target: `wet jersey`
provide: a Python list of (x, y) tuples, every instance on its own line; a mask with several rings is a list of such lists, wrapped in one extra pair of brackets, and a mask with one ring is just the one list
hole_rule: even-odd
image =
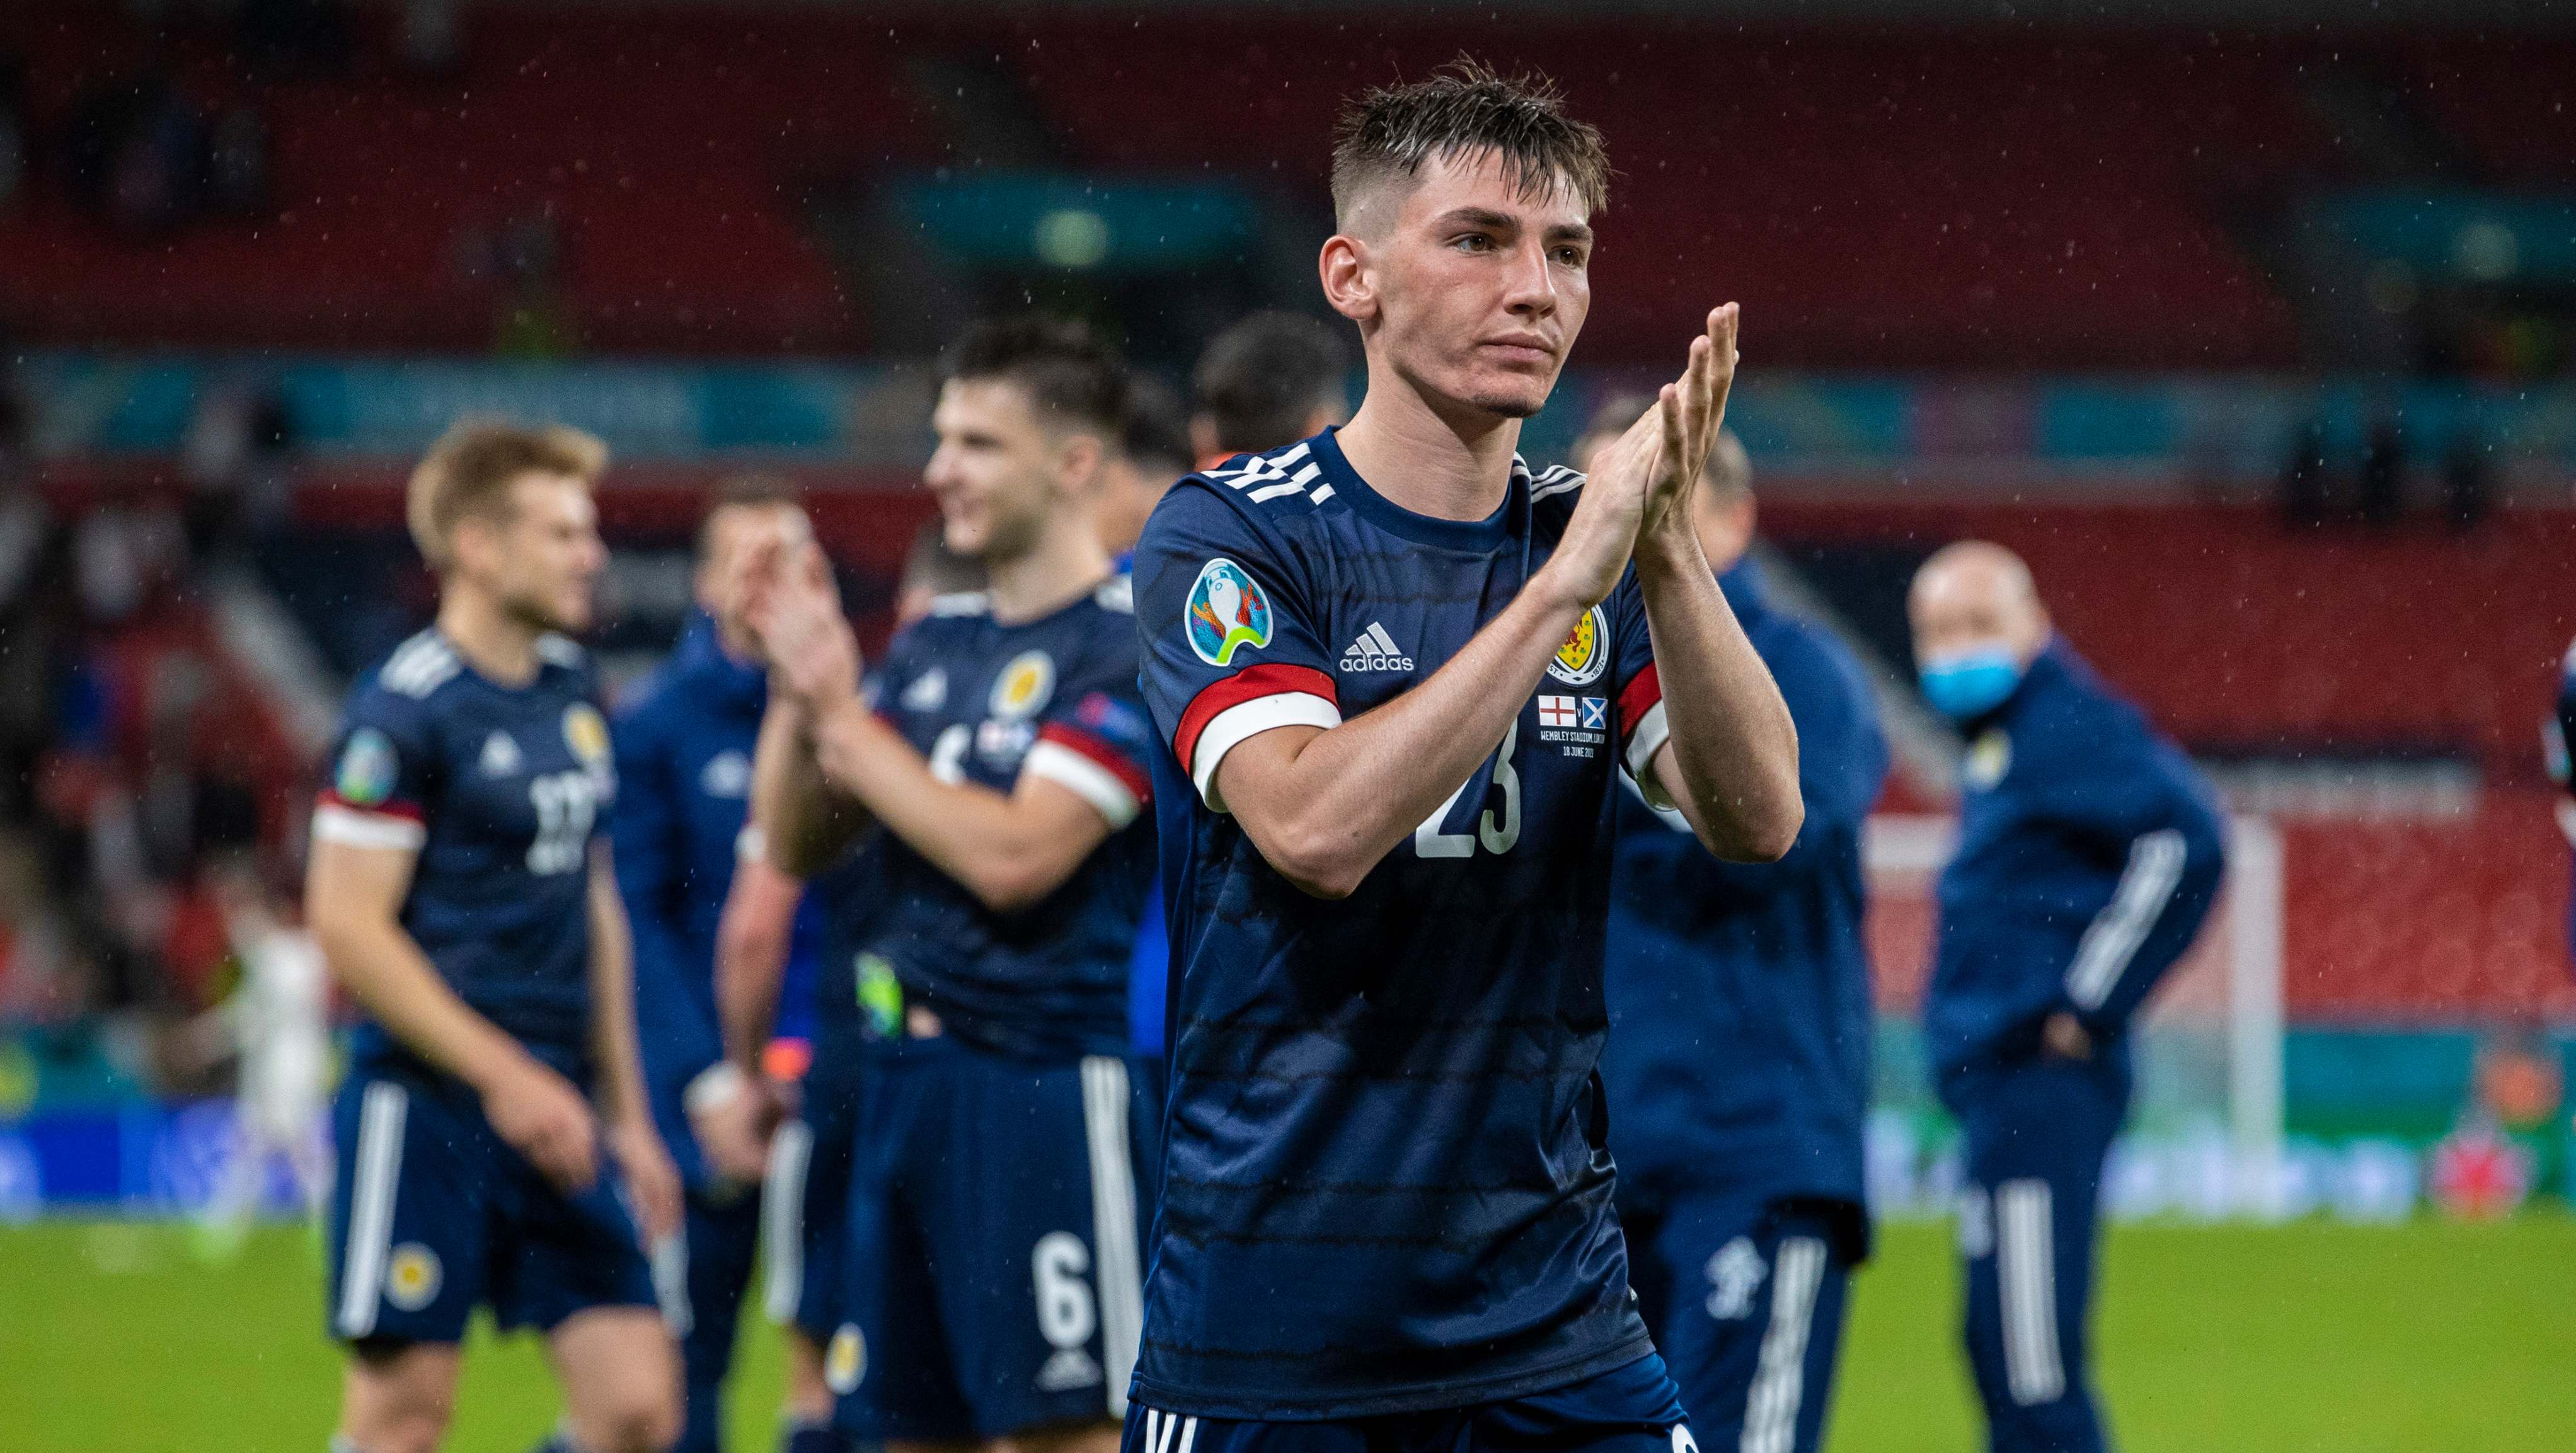
[(881, 880), (887, 906), (874, 923), (870, 951), (890, 964), (906, 1000), (936, 1012), (948, 1033), (985, 1049), (1049, 1061), (1123, 1052), (1128, 1042), (1127, 975), (1152, 864), (1151, 788), (1146, 759), (1154, 741), (1138, 695), (1136, 642), (1127, 578), (1119, 575), (1093, 594), (1034, 621), (1007, 625), (995, 619), (981, 594), (945, 597), (894, 642), (874, 685), (876, 711), (927, 757), (934, 776), (1010, 793), (1025, 772), (1064, 786), (1098, 809), (1112, 833), (1053, 893), (1023, 910), (998, 913), (896, 836), (887, 833)]
[(1618, 774), (1650, 761), (1666, 732), (1635, 578), (1581, 618), (1499, 744), (1456, 793), (1339, 902), (1306, 896), (1271, 867), (1221, 801), (1217, 764), (1241, 740), (1281, 725), (1336, 726), (1425, 680), (1511, 602), (1555, 547), (1582, 482), (1568, 470), (1533, 477), (1517, 462), (1504, 506), (1484, 521), (1444, 521), (1401, 510), (1357, 477), (1330, 433), (1183, 480), (1156, 508), (1139, 549), (1136, 578), (1148, 701), (1168, 751), (1157, 754), (1164, 877), (1172, 929), (1169, 1095), (1161, 1196), (1136, 1395), (1157, 1409), (1240, 1420), (1343, 1419), (1520, 1397), (1577, 1381), (1646, 1354), (1647, 1332), (1631, 1305), (1597, 1065), (1606, 1027), (1602, 969)]
[[(578, 1075), (587, 1068), (590, 1015), (587, 903), (589, 845), (616, 793), (610, 739), (584, 651), (560, 637), (540, 639), (538, 675), (523, 687), (502, 686), (477, 673), (435, 628), (410, 638), (354, 686), (334, 750), (331, 780), (315, 806), (313, 830), (318, 841), (415, 850), (418, 856), (398, 920), (463, 1001), (557, 1068)], [(401, 1053), (388, 1034), (369, 1024), (358, 1044), (362, 1059)]]

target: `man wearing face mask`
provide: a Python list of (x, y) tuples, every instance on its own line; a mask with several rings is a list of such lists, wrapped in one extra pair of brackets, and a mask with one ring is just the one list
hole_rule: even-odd
[(1998, 545), (1964, 541), (1937, 552), (1914, 577), (1908, 607), (1924, 694), (1967, 738), (1958, 851), (1940, 879), (1936, 962), (1922, 1017), (1939, 1095), (1964, 1128), (1967, 1178), (1959, 1225), (1968, 1301), (1964, 1334), (1994, 1453), (2098, 1453), (2107, 1443), (2087, 1373), (2087, 1325), (2101, 1168), (2131, 1093), (2127, 1025), (2156, 982), (2187, 950), (2213, 901), (2223, 869), (2222, 825), (2211, 792), (2187, 759), (2053, 634), (2025, 564)]

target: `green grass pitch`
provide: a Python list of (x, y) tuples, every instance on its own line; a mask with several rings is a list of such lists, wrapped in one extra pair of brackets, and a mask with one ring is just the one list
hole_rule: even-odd
[[(2576, 1219), (2550, 1212), (2499, 1225), (2367, 1228), (2305, 1223), (2276, 1228), (2122, 1227), (2109, 1240), (2098, 1342), (2115, 1431), (2125, 1453), (2562, 1453), (2576, 1444)], [(338, 1363), (320, 1333), (318, 1252), (303, 1231), (263, 1231), (233, 1261), (200, 1261), (185, 1229), (146, 1224), (48, 1222), (0, 1231), (0, 1448), (25, 1453), (321, 1453), (334, 1407)], [(1955, 1335), (1955, 1273), (1944, 1226), (1889, 1227), (1878, 1259), (1857, 1282), (1831, 1446), (1838, 1453), (1963, 1453), (1979, 1445)], [(451, 1447), (461, 1453), (525, 1453), (551, 1424), (555, 1404), (536, 1342), (484, 1339), (471, 1352)], [(757, 1325), (745, 1330), (745, 1369), (731, 1414), (735, 1453), (768, 1453), (780, 1371), (774, 1334)]]

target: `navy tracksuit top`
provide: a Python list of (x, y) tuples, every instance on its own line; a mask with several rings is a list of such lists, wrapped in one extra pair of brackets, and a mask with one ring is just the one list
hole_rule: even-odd
[(1805, 820), (1790, 852), (1774, 864), (1729, 864), (1707, 853), (1675, 811), (1650, 808), (1633, 790), (1623, 794), (1607, 964), (1612, 1030), (1602, 1063), (1622, 1198), (1651, 1208), (1676, 1195), (1715, 1195), (1756, 1205), (1790, 1198), (1863, 1203), (1863, 1125), (1870, 1084), (1871, 997), (1864, 925), (1863, 825), (1887, 774), (1888, 754), (1866, 678), (1850, 652), (1827, 631), (1769, 605), (1758, 565), (1746, 559), (1720, 577), (1729, 603), (1778, 685), (1798, 731)]
[(1963, 728), (1968, 741), (1957, 853), (1940, 878), (1936, 961), (1922, 1016), (1929, 1056), (1946, 1096), (1981, 1071), (2008, 1068), (2037, 1054), (2043, 1021), (2057, 1011), (2072, 1011), (2102, 1049), (2097, 1056), (2111, 1073), (2127, 1075), (2126, 1026), (2155, 984), (2190, 946), (2217, 892), (2224, 862), (2222, 821), (2210, 789), (2186, 757), (2062, 643), (2051, 643), (2004, 704)]

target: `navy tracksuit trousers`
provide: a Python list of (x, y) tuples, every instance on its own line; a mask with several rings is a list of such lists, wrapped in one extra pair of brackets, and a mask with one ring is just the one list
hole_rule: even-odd
[(1964, 1130), (1967, 1174), (1958, 1228), (1966, 1291), (1964, 1334), (1976, 1386), (1987, 1414), (1992, 1453), (2100, 1453), (2108, 1445), (2089, 1377), (2089, 1311), (2095, 1273), (2099, 1196), (2105, 1157), (2125, 1114), (2129, 1089), (2123, 1065), (2046, 1058), (1962, 1075), (1943, 1094)]

